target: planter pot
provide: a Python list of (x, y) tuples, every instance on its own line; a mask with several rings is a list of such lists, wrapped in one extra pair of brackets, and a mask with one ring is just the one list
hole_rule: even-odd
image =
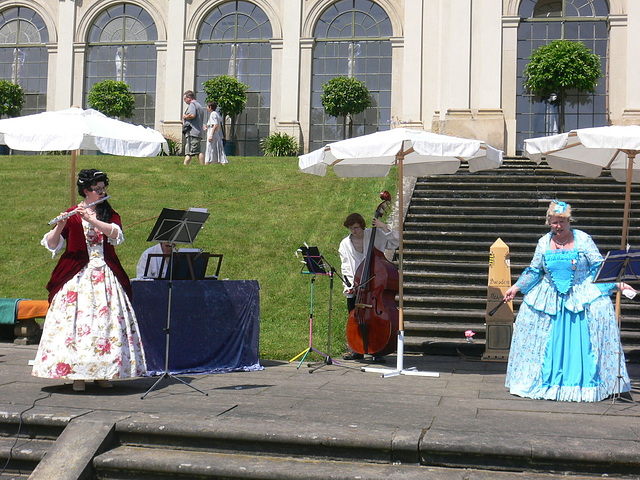
[(227, 140), (224, 146), (224, 149), (226, 156), (235, 156), (236, 154), (236, 145), (234, 141), (228, 140)]

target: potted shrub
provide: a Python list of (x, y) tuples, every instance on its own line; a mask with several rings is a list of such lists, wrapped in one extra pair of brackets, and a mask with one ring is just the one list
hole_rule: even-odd
[(353, 133), (353, 116), (362, 112), (371, 105), (371, 96), (364, 82), (358, 80), (352, 77), (341, 76), (332, 79), (322, 85), (323, 91), (321, 98), (322, 104), (327, 114), (334, 117), (343, 116), (343, 138), (346, 138), (346, 131), (347, 121), (349, 126), (349, 138), (351, 138)]
[(131, 92), (129, 85), (121, 81), (105, 80), (95, 84), (91, 89), (88, 96), (88, 105), (92, 108), (99, 111), (109, 117), (122, 118), (131, 118), (134, 112), (135, 98)]
[(228, 116), (230, 120), (229, 134), (225, 135), (226, 140), (225, 151), (226, 155), (235, 155), (235, 121), (237, 116), (244, 110), (247, 100), (246, 93), (249, 87), (233, 77), (226, 75), (222, 75), (203, 82), (203, 87), (206, 94), (206, 102), (215, 101), (218, 105), (224, 120)]
[(556, 40), (535, 50), (524, 70), (524, 86), (533, 93), (539, 95), (544, 99), (549, 99), (559, 105), (558, 128), (560, 133), (564, 132), (565, 126), (565, 107), (566, 91), (575, 89), (580, 92), (590, 92), (594, 90), (601, 75), (600, 57), (592, 53), (583, 43), (564, 40)]
[(0, 116), (15, 117), (19, 116), (22, 107), (24, 103), (24, 93), (21, 86), (5, 80), (0, 80)]
[(298, 156), (300, 149), (300, 147), (296, 139), (292, 136), (286, 133), (276, 132), (260, 141), (260, 146), (265, 156), (272, 156), (276, 157), (285, 156)]
[[(6, 115), (8, 117), (15, 117), (19, 116), (22, 107), (24, 103), (24, 93), (21, 86), (5, 80), (0, 80), (0, 118)], [(9, 153), (9, 148), (5, 145), (0, 145), (0, 154), (5, 155)]]

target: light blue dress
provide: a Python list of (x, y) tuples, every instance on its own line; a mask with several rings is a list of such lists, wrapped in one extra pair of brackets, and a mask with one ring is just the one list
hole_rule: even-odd
[(615, 393), (629, 391), (630, 385), (623, 354), (620, 350), (619, 333), (613, 304), (610, 297), (616, 284), (593, 284), (593, 279), (603, 258), (591, 237), (583, 231), (573, 229), (575, 248), (569, 251), (550, 249), (551, 232), (539, 240), (531, 263), (516, 282), (524, 296), (514, 327), (505, 385), (512, 394), (535, 399), (584, 402), (600, 401)]

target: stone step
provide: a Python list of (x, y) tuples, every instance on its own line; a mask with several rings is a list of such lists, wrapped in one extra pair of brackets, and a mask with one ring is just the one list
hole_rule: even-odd
[[(503, 196), (508, 195), (512, 197), (515, 192), (524, 197), (529, 196), (536, 199), (541, 198), (541, 190), (539, 182), (496, 181), (496, 178), (487, 179), (464, 182), (448, 181), (433, 182), (423, 185), (417, 184), (414, 193), (417, 198), (439, 196), (443, 194), (461, 197), (487, 196), (487, 194)], [(583, 200), (594, 198), (604, 198), (612, 194), (625, 194), (625, 185), (620, 183), (606, 184), (586, 184), (562, 185), (562, 198), (579, 198)], [(630, 198), (636, 198), (640, 195), (634, 192)], [(557, 182), (554, 186), (560, 186)]]
[[(433, 199), (442, 197), (459, 199), (480, 200), (487, 202), (487, 198), (494, 199), (491, 204), (505, 206), (505, 199), (512, 199), (516, 193), (521, 198), (535, 200), (539, 205), (548, 204), (550, 200), (556, 197), (555, 193), (540, 202), (542, 196), (539, 187), (516, 184), (503, 189), (496, 189), (492, 185), (471, 187), (466, 185), (462, 189), (459, 184), (437, 184), (438, 188), (420, 189), (414, 190), (413, 195), (416, 199), (424, 198)], [(622, 196), (618, 201), (624, 203), (624, 187), (620, 188), (613, 186), (609, 188), (590, 186), (589, 188), (568, 190), (564, 188), (555, 188), (561, 191), (562, 200), (573, 204), (577, 202), (595, 202), (602, 201), (611, 195)], [(639, 194), (632, 194), (630, 198), (633, 202), (638, 198)]]
[[(447, 336), (438, 336), (434, 335), (430, 336), (410, 335), (405, 335), (404, 346), (408, 349), (425, 351), (426, 354), (451, 354), (456, 352), (451, 350), (459, 349), (463, 348), (473, 350), (480, 354), (484, 351), (486, 342), (485, 343), (484, 332), (474, 336), (474, 341), (469, 343), (463, 332), (456, 336), (451, 335)], [(474, 327), (470, 326), (469, 328), (478, 333)]]
[(263, 455), (175, 450), (123, 446), (98, 456), (94, 460), (94, 466), (100, 478), (106, 480), (130, 480), (134, 478), (140, 480), (172, 480), (178, 478), (250, 479), (272, 480), (281, 479), (297, 479), (320, 480), (344, 478), (356, 478), (376, 480), (393, 479), (424, 479), (428, 469), (417, 465), (401, 465), (366, 463), (362, 462), (276, 457)]
[[(406, 214), (406, 218), (435, 216), (436, 215), (453, 218), (469, 216), (485, 218), (494, 221), (504, 219), (508, 220), (521, 218), (528, 219), (532, 222), (538, 221), (544, 223), (547, 203), (534, 210), (529, 206), (510, 205), (508, 209), (498, 206), (479, 205), (475, 203), (468, 205), (445, 205), (443, 199), (436, 203), (425, 199), (417, 200), (411, 204), (410, 210)], [(616, 221), (623, 219), (624, 207), (624, 200), (607, 205), (606, 211), (602, 207), (593, 208), (586, 206), (573, 206), (574, 217), (581, 222), (585, 219), (609, 218)], [(634, 202), (629, 209), (631, 219), (638, 218), (639, 208), (634, 208)], [(587, 226), (587, 222), (582, 222)]]
[[(483, 231), (475, 232), (438, 229), (434, 228), (415, 230), (405, 230), (403, 248), (427, 248), (433, 251), (483, 251), (488, 254), (493, 243), (500, 239), (509, 247), (510, 251), (517, 249), (530, 260), (533, 255), (538, 239), (548, 231), (546, 229), (538, 231), (522, 232), (512, 226), (510, 230), (506, 228), (500, 231)], [(602, 233), (597, 230), (590, 235), (601, 251), (604, 257), (609, 250), (619, 250), (621, 246), (621, 232)], [(632, 235), (628, 240), (634, 249), (635, 239)]]
[(11, 436), (0, 436), (0, 466), (6, 466), (4, 473), (9, 478), (27, 478), (45, 456), (52, 446), (54, 442), (52, 439), (30, 438), (24, 434), (19, 437)]
[(50, 450), (58, 437), (64, 429), (68, 420), (63, 414), (55, 416), (41, 413), (25, 414), (22, 408), (17, 406), (0, 411), (0, 465), (8, 464), (5, 473), (10, 474), (7, 478), (23, 478), (19, 475), (30, 476), (33, 471)]
[[(464, 337), (464, 332), (469, 329), (471, 329), (483, 339), (486, 331), (486, 325), (483, 323), (477, 322), (473, 324), (469, 324), (465, 326), (465, 324), (453, 322), (441, 322), (426, 324), (423, 322), (414, 322), (410, 320), (406, 320), (404, 323), (406, 329), (411, 329), (411, 333), (410, 337), (414, 337), (419, 336), (425, 332), (454, 332), (460, 338), (466, 341)], [(409, 337), (408, 334), (405, 338)]]
[[(527, 445), (527, 433), (523, 431), (520, 438), (492, 438), (491, 445), (482, 445), (483, 437), (475, 432), (463, 442), (451, 432), (438, 430), (436, 425), (431, 429), (372, 431), (365, 425), (333, 425), (330, 418), (323, 423), (282, 420), (266, 422), (259, 418), (245, 418), (240, 422), (231, 418), (204, 418), (197, 422), (186, 422), (181, 419), (150, 416), (119, 421), (116, 425), (117, 445), (94, 458), (93, 465), (100, 479), (167, 479), (171, 478), (262, 479), (376, 479), (380, 478), (433, 479), (465, 478), (462, 471), (456, 471), (457, 477), (448, 476), (454, 470), (480, 468), (486, 471), (487, 477), (466, 474), (466, 478), (501, 479), (494, 470), (508, 468), (530, 474), (521, 478), (536, 478), (532, 470), (585, 472), (620, 473), (640, 465), (637, 456), (613, 467), (607, 455), (578, 456), (574, 447), (550, 452)], [(471, 343), (452, 338), (449, 343), (464, 352), (480, 352), (483, 342)], [(437, 440), (441, 436), (457, 447), (453, 450)], [(619, 448), (622, 441), (602, 448)], [(466, 445), (480, 441), (470, 450)], [(443, 471), (433, 469), (449, 467)]]
[[(502, 228), (497, 227), (493, 222), (489, 224), (482, 222), (471, 222), (456, 224), (452, 223), (440, 224), (433, 224), (430, 222), (419, 222), (409, 221), (404, 223), (405, 235), (409, 236), (411, 233), (418, 234), (423, 238), (429, 238), (444, 235), (453, 239), (463, 236), (474, 235), (491, 237), (494, 241), (498, 238), (503, 238), (508, 235), (512, 235), (513, 224)], [(599, 236), (608, 236), (612, 238), (617, 238), (619, 243), (622, 230), (621, 225), (601, 224), (595, 224), (591, 228), (597, 227)], [(547, 229), (536, 224), (526, 223), (517, 225), (518, 236), (533, 235), (538, 237), (546, 233)], [(640, 226), (629, 225), (629, 236), (638, 236), (640, 233)]]
[[(545, 221), (545, 216), (535, 217), (528, 217), (521, 214), (514, 215), (503, 214), (498, 220), (495, 215), (483, 213), (470, 212), (462, 210), (454, 215), (446, 212), (438, 213), (412, 213), (407, 215), (404, 224), (413, 224), (418, 223), (426, 225), (446, 226), (451, 225), (462, 226), (466, 227), (474, 224), (505, 225), (534, 225), (537, 220), (538, 225), (544, 225)], [(618, 234), (621, 230), (622, 220), (622, 212), (618, 215), (609, 214), (605, 216), (587, 216), (581, 211), (580, 223), (584, 225), (598, 225), (615, 227)]]
[[(460, 459), (467, 457), (466, 463), (476, 464), (471, 466), (456, 466), (455, 456), (452, 452), (445, 456), (439, 452), (437, 442), (435, 438), (429, 440), (432, 444), (430, 451), (422, 452), (426, 460), (433, 458), (438, 462), (434, 465), (359, 462), (346, 460), (330, 460), (307, 458), (290, 458), (236, 453), (196, 452), (123, 446), (96, 457), (93, 464), (101, 480), (171, 480), (183, 478), (229, 480), (233, 479), (254, 480), (349, 480), (353, 479), (368, 480), (459, 480), (463, 478), (479, 480), (523, 480), (523, 472), (507, 471), (502, 466), (499, 471), (488, 471), (486, 465), (473, 455), (459, 455)], [(561, 478), (562, 473), (546, 473), (529, 471), (525, 477), (530, 480), (549, 480)], [(531, 459), (527, 459), (526, 448), (522, 448), (518, 455), (532, 465), (546, 456), (546, 463), (554, 463), (550, 455), (533, 454)], [(594, 480), (602, 476), (589, 473), (571, 475), (574, 480)], [(601, 471), (605, 467), (597, 462), (589, 462), (590, 471)]]

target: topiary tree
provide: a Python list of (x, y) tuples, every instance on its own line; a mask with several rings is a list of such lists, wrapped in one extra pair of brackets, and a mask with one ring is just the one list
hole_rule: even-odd
[(533, 93), (540, 95), (545, 99), (557, 94), (557, 101), (560, 107), (558, 122), (558, 128), (560, 132), (564, 132), (565, 124), (565, 107), (566, 91), (575, 89), (581, 92), (592, 92), (595, 88), (599, 79), (602, 75), (599, 56), (591, 52), (583, 43), (564, 40), (556, 40), (535, 50), (524, 70), (524, 86)]
[(227, 137), (227, 142), (235, 140), (235, 119), (244, 109), (247, 99), (246, 93), (249, 87), (233, 77), (226, 75), (221, 76), (215, 77), (203, 82), (203, 88), (206, 94), (206, 102), (215, 101), (222, 112), (223, 119), (229, 116), (231, 120), (230, 131)]
[(24, 93), (21, 86), (10, 82), (6, 80), (0, 80), (0, 117), (5, 115), (9, 117), (15, 117), (19, 116), (22, 107), (24, 103)]
[(322, 85), (323, 91), (321, 98), (322, 104), (327, 114), (334, 117), (343, 116), (343, 138), (346, 138), (346, 126), (348, 120), (349, 128), (349, 138), (352, 138), (352, 133), (353, 123), (352, 116), (362, 112), (371, 105), (371, 96), (364, 82), (358, 80), (352, 77), (341, 76), (332, 79)]
[(121, 81), (105, 80), (95, 84), (91, 89), (88, 96), (88, 105), (93, 108), (110, 117), (127, 118), (131, 118), (134, 112), (135, 100), (133, 93), (131, 93), (129, 85)]

